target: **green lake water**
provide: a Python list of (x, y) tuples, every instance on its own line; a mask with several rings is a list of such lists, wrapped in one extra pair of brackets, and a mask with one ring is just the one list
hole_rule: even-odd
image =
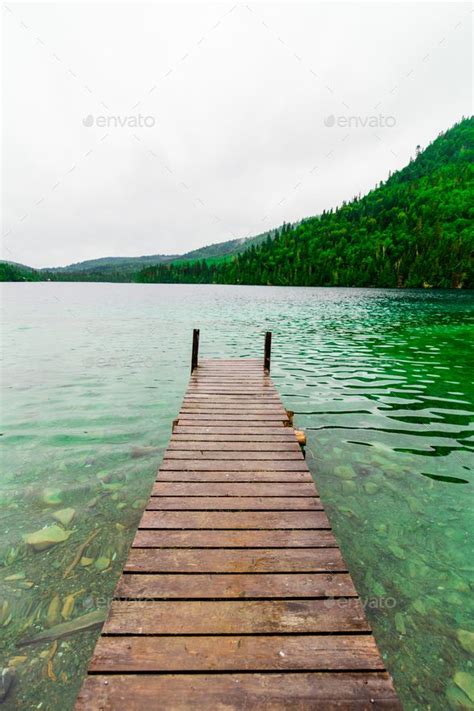
[[(2, 444), (0, 570), (1, 667), (15, 667), (16, 676), (3, 709), (72, 709), (99, 630), (86, 630), (53, 642), (21, 646), (22, 641), (47, 628), (108, 607), (188, 381), (192, 327), (200, 327), (202, 357), (261, 357), (264, 331), (273, 330), (272, 376), (287, 408), (296, 411), (295, 423), (308, 431), (307, 459), (405, 709), (474, 709), (473, 510), (473, 346), (474, 292), (456, 292), (167, 285), (26, 283), (3, 285)], [(55, 524), (53, 535), (68, 539), (37, 552), (23, 537)], [(133, 456), (143, 447), (159, 448), (141, 457)], [(67, 523), (58, 523), (53, 515), (57, 512)]]

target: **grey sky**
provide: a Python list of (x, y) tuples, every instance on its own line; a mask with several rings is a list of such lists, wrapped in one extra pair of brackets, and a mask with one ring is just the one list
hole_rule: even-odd
[[(37, 266), (60, 265), (97, 257), (183, 252), (209, 243), (256, 234), (281, 223), (317, 213), (365, 191), (410, 160), (418, 143), (423, 146), (471, 110), (471, 9), (468, 3), (313, 3), (199, 4), (79, 3), (47, 4), (11, 3), (4, 9), (2, 258)], [(95, 124), (142, 115), (154, 127), (102, 127)], [(374, 115), (377, 121), (394, 125), (362, 125)]]

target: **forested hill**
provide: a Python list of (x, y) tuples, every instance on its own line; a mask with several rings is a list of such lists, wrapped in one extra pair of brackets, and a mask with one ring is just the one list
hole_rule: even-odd
[(160, 265), (143, 269), (136, 277), (140, 282), (177, 282), (325, 286), (474, 288), (473, 250), (474, 243), (472, 199), (473, 195), (474, 121), (471, 117), (462, 121), (440, 136), (422, 152), (418, 148), (416, 157), (403, 169), (394, 174), (363, 198), (356, 198), (338, 208), (304, 220), (296, 226), (284, 225), (273, 240), (268, 240), (241, 253), (212, 263), (201, 260)]
[(41, 275), (35, 270), (29, 267), (13, 262), (0, 262), (0, 282), (7, 281), (41, 281)]

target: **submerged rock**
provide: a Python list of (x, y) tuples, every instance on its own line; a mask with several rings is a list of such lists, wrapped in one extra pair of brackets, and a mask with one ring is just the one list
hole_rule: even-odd
[(52, 516), (64, 526), (68, 526), (74, 518), (76, 512), (74, 508), (64, 508), (53, 513)]
[(406, 630), (405, 621), (403, 616), (401, 612), (397, 612), (394, 617), (395, 624), (396, 630), (400, 633), (398, 634), (404, 635), (406, 634)]
[(334, 468), (334, 472), (337, 476), (347, 480), (348, 479), (352, 479), (356, 477), (356, 475), (352, 467), (348, 465), (339, 465)]
[(454, 676), (453, 680), (456, 685), (467, 695), (471, 702), (474, 702), (474, 675), (470, 673), (466, 672), (457, 672)]
[(379, 489), (379, 485), (376, 482), (368, 481), (364, 483), (364, 488), (366, 492), (368, 495), (372, 495), (376, 493)]
[(48, 505), (54, 505), (62, 503), (61, 495), (62, 493), (60, 489), (56, 488), (49, 487), (44, 489), (42, 497), (42, 502)]
[(99, 571), (103, 571), (107, 569), (110, 565), (111, 562), (109, 558), (105, 556), (101, 556), (95, 561), (94, 565)]
[(55, 524), (51, 526), (40, 530), (33, 533), (24, 535), (23, 540), (35, 550), (40, 551), (44, 550), (52, 546), (65, 541), (70, 537), (71, 533), (67, 531)]
[(474, 632), (462, 629), (459, 629), (456, 634), (457, 639), (462, 648), (466, 651), (474, 655)]
[(413, 607), (418, 613), (423, 615), (426, 614), (427, 610), (426, 606), (423, 600), (419, 599), (418, 599), (413, 602)]
[(448, 688), (446, 693), (446, 697), (451, 706), (450, 707), (461, 710), (471, 708), (471, 705), (467, 696), (461, 689), (453, 684), (451, 684)]
[(397, 558), (403, 561), (406, 557), (405, 553), (397, 544), (391, 543), (388, 546), (389, 551)]

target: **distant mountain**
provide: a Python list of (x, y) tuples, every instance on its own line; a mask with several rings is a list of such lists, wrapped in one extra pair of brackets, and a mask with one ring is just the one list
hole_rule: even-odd
[(133, 257), (107, 257), (75, 263), (62, 267), (45, 268), (41, 271), (58, 272), (82, 272), (97, 269), (109, 269), (122, 268), (130, 266), (137, 266), (154, 264), (170, 260), (177, 257), (179, 255), (161, 255), (156, 255)]
[(362, 198), (356, 198), (334, 210), (324, 211), (322, 215), (305, 219), (296, 225), (285, 225), (271, 237), (212, 263), (207, 260), (177, 261), (142, 269), (136, 279), (142, 282), (167, 282), (324, 286), (474, 288), (474, 231), (473, 227), (474, 119), (467, 118), (441, 134), (423, 151), (417, 146), (415, 159)]
[[(62, 267), (50, 267), (35, 270), (29, 267), (11, 262), (0, 262), (0, 281), (50, 280), (55, 281), (92, 281), (123, 282), (133, 281), (137, 273), (143, 268), (160, 264), (185, 260), (189, 262), (202, 259), (214, 260), (226, 256), (235, 254), (260, 243), (275, 231), (254, 237), (239, 239), (218, 243), (194, 250), (182, 255), (148, 255), (137, 257), (107, 257), (75, 263)], [(15, 265), (19, 269), (15, 270), (5, 268), (7, 264)], [(14, 276), (19, 278), (9, 278)]]
[(131, 281), (139, 269), (171, 260), (177, 255), (159, 255), (154, 255), (135, 257), (107, 257), (75, 263), (64, 267), (55, 267), (38, 270), (43, 277), (51, 280), (68, 281), (93, 281), (124, 282)]

